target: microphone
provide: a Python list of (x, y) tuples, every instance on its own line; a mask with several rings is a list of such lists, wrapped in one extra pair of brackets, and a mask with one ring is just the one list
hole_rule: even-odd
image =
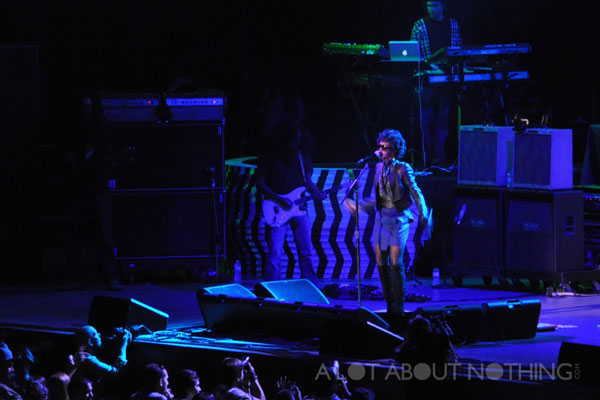
[(371, 160), (376, 158), (381, 159), (381, 158), (383, 155), (383, 154), (380, 150), (376, 150), (373, 154), (367, 156), (357, 161), (357, 164), (359, 164), (370, 161)]
[(455, 219), (455, 222), (457, 226), (461, 224), (463, 218), (467, 210), (467, 205), (465, 204), (463, 204), (460, 210), (458, 215)]

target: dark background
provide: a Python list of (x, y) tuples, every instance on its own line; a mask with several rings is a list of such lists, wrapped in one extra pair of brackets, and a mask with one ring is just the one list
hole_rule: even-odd
[[(265, 86), (281, 72), (289, 73), (302, 89), (307, 102), (308, 118), (319, 145), (316, 159), (320, 162), (348, 162), (367, 150), (353, 118), (355, 114), (349, 101), (336, 87), (339, 70), (333, 61), (321, 55), (321, 45), (327, 42), (386, 43), (390, 40), (408, 40), (413, 21), (425, 14), (421, 1), (377, 0), (373, 1), (335, 0), (291, 2), (283, 1), (158, 1), (158, 5), (145, 1), (25, 1), (7, 0), (0, 15), (1, 41), (5, 44), (39, 44), (40, 103), (43, 130), (51, 131), (58, 125), (67, 125), (79, 97), (103, 90), (111, 92), (164, 92), (178, 77), (186, 77), (201, 87), (223, 89), (229, 100), (226, 157), (255, 154), (255, 118)], [(524, 95), (541, 99), (553, 107), (553, 126), (571, 128), (598, 120), (598, 89), (597, 64), (599, 48), (598, 3), (594, 1), (563, 2), (502, 0), (455, 0), (449, 2), (446, 14), (459, 20), (465, 44), (511, 43), (526, 42), (532, 45), (533, 53), (519, 57), (519, 66), (530, 71), (532, 78)], [(406, 92), (390, 93), (385, 96), (406, 96)], [(373, 136), (381, 126), (373, 126)]]
[[(266, 86), (280, 79), (294, 81), (305, 98), (308, 123), (315, 139), (315, 163), (349, 163), (371, 152), (376, 133), (387, 126), (401, 129), (411, 144), (414, 133), (409, 125), (411, 86), (351, 89), (365, 119), (360, 122), (347, 87), (339, 84), (343, 72), (340, 59), (322, 55), (322, 43), (339, 42), (387, 44), (388, 40), (408, 40), (414, 21), (424, 15), (423, 1), (376, 0), (316, 1), (161, 1), (121, 0), (57, 1), (5, 0), (0, 7), (0, 45), (37, 45), (38, 49), (39, 98), (35, 105), (8, 114), (5, 103), (3, 119), (25, 127), (19, 121), (39, 119), (39, 129), (1, 129), (5, 195), (1, 196), (4, 222), (2, 251), (9, 253), (8, 260), (16, 263), (39, 262), (40, 254), (30, 250), (46, 240), (43, 230), (54, 225), (46, 210), (69, 207), (61, 200), (63, 184), (52, 172), (61, 171), (61, 163), (51, 158), (62, 150), (82, 149), (80, 99), (103, 91), (115, 93), (165, 92), (177, 78), (187, 78), (201, 88), (222, 90), (228, 99), (225, 158), (254, 155), (258, 152), (259, 111)], [(598, 64), (600, 48), (599, 3), (595, 1), (553, 2), (538, 0), (450, 0), (445, 14), (459, 20), (465, 44), (530, 43), (533, 52), (517, 57), (518, 68), (530, 71), (531, 79), (512, 92), (513, 102), (536, 118), (544, 113), (551, 115), (550, 127), (574, 129), (574, 163), (581, 163), (585, 146), (585, 133), (590, 124), (600, 122)], [(9, 89), (14, 69), (3, 69), (2, 84)], [(380, 64), (354, 64), (361, 71), (379, 72)], [(389, 68), (386, 72), (406, 76), (411, 71)], [(468, 111), (464, 122), (479, 123)], [(7, 57), (0, 62), (9, 67), (13, 61)]]

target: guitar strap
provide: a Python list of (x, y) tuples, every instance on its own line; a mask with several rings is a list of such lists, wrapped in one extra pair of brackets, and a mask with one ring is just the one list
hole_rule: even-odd
[(300, 148), (298, 150), (298, 156), (299, 158), (302, 175), (304, 182), (305, 186), (307, 186), (307, 181), (304, 167), (303, 160)]
[[(300, 147), (298, 147), (298, 156), (300, 164), (302, 176), (304, 181), (304, 185), (306, 188), (308, 187), (307, 182), (304, 165), (303, 163), (303, 159)], [(305, 210), (306, 205), (304, 205), (301, 207), (301, 211), (303, 209)]]

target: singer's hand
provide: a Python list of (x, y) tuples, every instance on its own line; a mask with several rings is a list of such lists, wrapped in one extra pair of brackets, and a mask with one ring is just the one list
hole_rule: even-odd
[(355, 206), (355, 203), (349, 199), (345, 199), (343, 203), (344, 206), (348, 212), (350, 212), (351, 215), (355, 217), (357, 216), (357, 210)]

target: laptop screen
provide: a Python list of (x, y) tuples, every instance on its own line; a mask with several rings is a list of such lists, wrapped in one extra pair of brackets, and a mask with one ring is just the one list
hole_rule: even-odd
[(389, 41), (390, 61), (398, 61), (415, 62), (422, 61), (420, 51), (419, 43), (416, 41)]

